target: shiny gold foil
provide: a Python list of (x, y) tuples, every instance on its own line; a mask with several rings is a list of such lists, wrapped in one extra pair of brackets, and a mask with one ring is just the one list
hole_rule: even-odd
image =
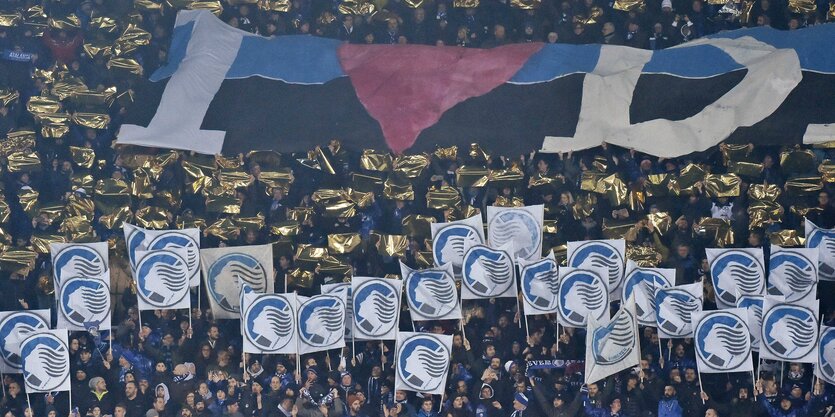
[(365, 149), (360, 157), (360, 167), (364, 170), (385, 172), (391, 170), (393, 165), (393, 160), (391, 154), (387, 152), (382, 152), (369, 149)]
[(358, 233), (347, 233), (345, 234), (332, 234), (328, 235), (328, 251), (332, 254), (346, 254), (354, 252), (359, 247), (362, 242), (361, 237)]
[(431, 237), (431, 224), (435, 222), (435, 217), (415, 214), (410, 214), (402, 219), (403, 232), (412, 237)]
[(38, 153), (34, 152), (25, 153), (23, 152), (14, 152), (8, 156), (8, 171), (12, 173), (25, 172), (36, 172), (42, 170), (41, 162)]
[(383, 184), (383, 196), (389, 199), (396, 200), (402, 200), (409, 201), (414, 200), (414, 190), (409, 178), (404, 175), (396, 173), (391, 173)]
[(372, 239), (379, 254), (392, 257), (404, 257), (406, 249), (408, 248), (408, 237), (404, 235), (384, 235), (372, 233)]
[(704, 191), (706, 196), (711, 197), (734, 197), (739, 195), (741, 182), (740, 178), (735, 174), (706, 174), (704, 181)]
[(147, 206), (136, 211), (135, 216), (136, 223), (142, 228), (160, 230), (169, 228), (169, 223), (171, 216), (169, 213), (162, 209), (157, 207)]
[(427, 204), (427, 208), (443, 210), (456, 208), (461, 206), (462, 202), (462, 198), (457, 189), (450, 186), (444, 186), (440, 187), (431, 187), (426, 194)]

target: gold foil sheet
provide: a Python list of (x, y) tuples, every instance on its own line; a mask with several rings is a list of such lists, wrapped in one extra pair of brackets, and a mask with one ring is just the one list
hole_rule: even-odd
[(416, 214), (410, 214), (402, 219), (403, 232), (412, 237), (427, 237), (431, 236), (431, 224), (435, 222), (435, 217)]
[(457, 189), (450, 186), (444, 186), (440, 187), (431, 187), (426, 194), (427, 204), (427, 208), (443, 210), (456, 208), (461, 206), (462, 202), (462, 198)]
[(377, 252), (381, 255), (393, 257), (404, 257), (406, 249), (408, 248), (408, 237), (404, 235), (388, 235), (372, 233), (372, 242), (374, 242)]
[(486, 186), (489, 180), (488, 175), (490, 171), (486, 168), (475, 166), (465, 166), (460, 167), (456, 172), (456, 182), (459, 187), (482, 187)]
[[(448, 147), (444, 148), (440, 147), (435, 150), (433, 154), (437, 159), (444, 160), (455, 161), (457, 158), (458, 147), (455, 145)], [(454, 7), (459, 7), (458, 5)]]
[(222, 218), (207, 227), (204, 231), (204, 235), (211, 235), (225, 241), (233, 240), (238, 238), (240, 234), (240, 228), (229, 218)]
[(414, 190), (409, 178), (404, 175), (396, 173), (391, 173), (383, 184), (383, 196), (389, 199), (396, 200), (404, 200), (409, 201), (414, 200)]
[(171, 219), (170, 213), (158, 207), (148, 206), (137, 210), (135, 214), (135, 219), (138, 226), (148, 229), (160, 230), (169, 228), (169, 223)]
[(8, 249), (0, 253), (0, 270), (7, 271), (23, 275), (28, 275), (35, 267), (38, 254), (31, 250), (14, 248), (16, 249)]
[(12, 173), (25, 172), (33, 172), (40, 171), (42, 167), (39, 155), (35, 152), (23, 153), (25, 152), (14, 152), (8, 156), (8, 171)]
[(429, 166), (431, 161), (429, 156), (425, 154), (417, 154), (413, 155), (400, 155), (395, 158), (393, 162), (393, 171), (404, 175), (408, 178), (413, 179), (419, 177), (425, 170)]
[(737, 175), (733, 174), (709, 174), (705, 176), (704, 183), (704, 191), (706, 196), (711, 197), (732, 197), (739, 196), (741, 181)]
[(391, 170), (393, 165), (393, 160), (391, 154), (387, 152), (382, 152), (369, 149), (365, 149), (360, 157), (360, 167), (365, 170), (374, 171), (386, 172)]
[(328, 251), (332, 254), (346, 254), (354, 252), (358, 248), (359, 248), (362, 242), (361, 237), (358, 233), (348, 233), (344, 234), (332, 234), (328, 235)]
[(792, 177), (792, 176), (805, 174), (811, 172), (812, 167), (818, 166), (815, 154), (811, 150), (805, 149), (795, 149), (793, 150), (785, 151), (780, 154), (780, 165), (781, 171), (785, 177)]
[(823, 188), (822, 181), (822, 177), (818, 176), (806, 176), (802, 177), (797, 177), (787, 181), (786, 180), (785, 187), (786, 192), (792, 195), (799, 196), (814, 194), (818, 192)]
[(278, 236), (284, 236), (289, 237), (296, 236), (299, 231), (301, 226), (299, 222), (290, 220), (291, 221), (286, 221), (277, 223), (270, 226), (270, 230), (271, 234)]
[(694, 232), (702, 236), (704, 236), (712, 240), (712, 244), (718, 247), (728, 247), (734, 244), (734, 234), (729, 220), (717, 218), (704, 218), (699, 221), (694, 229)]
[(777, 245), (783, 247), (801, 247), (804, 245), (805, 239), (799, 236), (796, 230), (781, 230), (770, 235), (770, 244)]

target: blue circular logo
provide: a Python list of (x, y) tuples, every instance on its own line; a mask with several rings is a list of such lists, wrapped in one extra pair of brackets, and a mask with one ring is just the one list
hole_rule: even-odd
[(609, 303), (607, 287), (602, 278), (592, 271), (581, 269), (574, 269), (562, 277), (559, 287), (559, 309), (560, 315), (566, 324), (573, 327), (584, 327), (587, 322), (587, 317), (591, 316), (600, 321), (609, 311)]
[(346, 302), (346, 316), (345, 334), (347, 338), (353, 338), (353, 315), (352, 288), (351, 283), (341, 283), (339, 284), (333, 284), (328, 290), (324, 290), (324, 285), (323, 287), (322, 294), (328, 295), (332, 295), (343, 298)]
[(21, 353), (20, 351), (21, 343), (32, 331), (43, 329), (48, 329), (49, 325), (42, 317), (36, 314), (25, 311), (18, 311), (7, 315), (0, 323), (0, 335), (5, 335), (0, 346), (0, 352), (7, 368), (20, 370), (22, 365)]
[(81, 245), (71, 245), (64, 248), (54, 255), (53, 261), (55, 281), (56, 285), (60, 285), (67, 279), (75, 277), (96, 277), (105, 274), (108, 270), (108, 266), (106, 260), (96, 251), (89, 247)]
[(637, 335), (635, 329), (635, 319), (631, 312), (622, 308), (608, 325), (597, 328), (592, 335), (592, 344), (591, 349), (596, 363), (602, 365), (611, 365), (619, 363), (629, 355), (633, 353), (635, 348)]
[(264, 294), (258, 296), (245, 312), (245, 324), (244, 328), (246, 339), (265, 353), (277, 352), (287, 346), (293, 337), (293, 332), (296, 325), (294, 312), (284, 295), (274, 294)]
[(239, 313), (239, 303), (240, 285), (239, 280), (251, 286), (254, 292), (261, 293), (266, 292), (268, 275), (264, 268), (256, 258), (244, 253), (232, 253), (221, 256), (210, 267), (206, 278), (208, 291), (213, 300), (225, 311), (233, 313)]
[(750, 358), (750, 335), (747, 325), (737, 316), (728, 312), (720, 311), (711, 313), (707, 318), (699, 322), (694, 330), (696, 342), (696, 351), (700, 358), (702, 363), (714, 370), (724, 372), (730, 372), (744, 365)]
[(406, 285), (407, 301), (411, 310), (420, 313), (423, 317), (439, 318), (449, 314), (456, 307), (456, 297), (455, 284), (452, 277), (444, 271), (435, 269), (415, 270), (406, 278)]
[(672, 286), (672, 283), (663, 275), (651, 269), (639, 268), (635, 268), (626, 275), (622, 288), (621, 300), (626, 301), (634, 294), (636, 303), (636, 311), (638, 323), (643, 326), (656, 326), (654, 293), (656, 288), (667, 288)]
[(542, 241), (542, 230), (540, 225), (536, 218), (526, 210), (518, 209), (508, 209), (500, 212), (492, 217), (488, 225), (488, 238), (491, 247), (501, 247), (507, 244), (511, 244), (515, 251), (515, 258), (529, 259), (539, 254)]
[(138, 228), (134, 228), (129, 234), (126, 240), (126, 245), (129, 259), (131, 263), (131, 266), (135, 269), (138, 258), (136, 253), (137, 251), (145, 249), (144, 242), (146, 237), (145, 233), (142, 229)]
[(655, 297), (656, 309), (656, 317), (658, 327), (668, 334), (677, 337), (687, 337), (692, 333), (691, 320), (691, 313), (700, 311), (702, 302), (701, 298), (695, 297), (685, 290), (673, 287), (656, 291)]
[(464, 257), (462, 271), (463, 283), (472, 293), (485, 298), (495, 297), (503, 294), (509, 290), (514, 282), (515, 272), (514, 265), (509, 253), (501, 250), (495, 250), (482, 245), (478, 245), (470, 248)]
[(190, 272), (189, 279), (191, 282), (199, 273), (199, 252), (200, 246), (199, 242), (194, 239), (186, 233), (171, 231), (162, 234), (153, 239), (148, 246), (148, 250), (159, 250), (171, 248), (183, 248), (187, 250), (186, 263)]
[(825, 380), (830, 381), (835, 381), (835, 327), (828, 327), (821, 333), (818, 352), (818, 366), (823, 375)]
[(759, 350), (760, 329), (762, 328), (763, 296), (739, 296), (737, 306), (746, 310), (746, 316), (748, 321), (750, 334), (751, 334), (751, 344), (752, 350)]
[(624, 260), (615, 247), (605, 242), (595, 241), (590, 241), (582, 244), (574, 250), (568, 262), (568, 266), (578, 268), (600, 268), (607, 271), (607, 287), (614, 291), (617, 289), (624, 274)]
[(558, 307), (559, 279), (557, 265), (554, 260), (546, 258), (532, 264), (527, 265), (522, 269), (521, 274), (522, 295), (530, 305), (542, 311), (552, 312)]
[(363, 334), (373, 337), (381, 337), (390, 333), (395, 328), (398, 310), (398, 290), (388, 283), (378, 280), (370, 280), (358, 285), (353, 297), (353, 303), (354, 321)]
[(769, 266), (769, 271), (768, 294), (775, 295), (784, 296), (786, 301), (794, 301), (802, 299), (813, 291), (817, 282), (815, 267), (809, 259), (799, 253), (791, 251), (779, 251), (772, 255)]
[(835, 230), (827, 229), (823, 229), (815, 227), (808, 235), (805, 242), (807, 248), (818, 248), (820, 253), (819, 264), (819, 275), (821, 279), (828, 280), (835, 280), (835, 260), (831, 254), (835, 254)]
[(451, 262), (455, 271), (460, 270), (467, 245), (483, 244), (476, 229), (465, 224), (455, 223), (448, 226), (441, 228), (436, 234), (432, 242), (432, 250), (435, 261), (437, 265), (443, 265)]
[(310, 299), (301, 305), (299, 309), (299, 336), (308, 344), (315, 347), (324, 347), (332, 345), (344, 336), (345, 306), (340, 298), (328, 295), (321, 295)]
[(110, 292), (106, 283), (98, 279), (70, 278), (62, 285), (60, 295), (60, 312), (66, 320), (75, 326), (83, 328), (87, 328), (91, 325), (95, 327), (104, 322), (110, 313)]
[(787, 361), (800, 360), (813, 351), (816, 345), (818, 336), (817, 321), (812, 310), (802, 306), (783, 304), (778, 304), (764, 314), (761, 343), (773, 355)]
[(174, 252), (165, 250), (148, 252), (139, 260), (136, 270), (138, 295), (147, 303), (158, 308), (168, 308), (176, 305), (188, 296), (189, 288), (189, 273), (187, 263), (181, 256)]
[(22, 357), (26, 358), (22, 367), (23, 377), (28, 387), (35, 387), (34, 392), (50, 392), (59, 390), (69, 377), (70, 370), (68, 348), (63, 340), (50, 333), (29, 336), (21, 346)]
[(404, 384), (412, 390), (418, 392), (434, 392), (440, 389), (444, 381), (449, 368), (450, 350), (434, 336), (427, 334), (418, 334), (408, 338), (399, 346), (396, 364), (398, 372)]
[(736, 306), (737, 292), (741, 295), (761, 295), (764, 290), (764, 268), (758, 259), (746, 252), (737, 250), (728, 250), (716, 257), (710, 267), (711, 276), (717, 299), (728, 306)]

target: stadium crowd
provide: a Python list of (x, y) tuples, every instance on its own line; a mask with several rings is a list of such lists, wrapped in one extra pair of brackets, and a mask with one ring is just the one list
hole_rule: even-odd
[[(54, 295), (47, 243), (59, 241), (109, 241), (111, 248), (111, 274), (114, 308), (112, 332), (71, 334), (72, 416), (161, 417), (562, 417), (833, 416), (833, 387), (813, 377), (811, 365), (755, 360), (758, 378), (753, 387), (751, 374), (705, 374), (698, 378), (691, 339), (659, 341), (654, 327), (642, 328), (642, 365), (593, 384), (584, 384), (585, 331), (554, 327), (553, 317), (531, 317), (526, 329), (513, 298), (465, 302), (465, 335), (452, 322), (416, 323), (418, 330), (455, 334), (447, 393), (442, 397), (393, 390), (392, 343), (361, 342), (341, 350), (304, 356), (299, 370), (293, 356), (242, 356), (239, 324), (235, 320), (214, 321), (206, 300), (193, 293), (192, 311), (137, 312), (120, 224), (128, 222), (151, 228), (204, 227), (203, 247), (275, 243), (276, 289), (316, 295), (321, 285), (360, 276), (399, 274), (399, 261), (413, 267), (430, 266), (428, 223), (460, 219), (483, 211), (486, 206), (545, 204), (546, 248), (564, 260), (566, 241), (625, 237), (630, 258), (642, 264), (676, 268), (676, 284), (705, 283), (705, 309), (716, 309), (705, 258), (705, 247), (763, 247), (767, 260), (771, 243), (801, 247), (804, 218), (824, 228), (835, 227), (833, 150), (725, 145), (697, 155), (667, 160), (609, 146), (571, 154), (551, 155), (521, 150), (519, 155), (494, 156), (477, 145), (408, 157), (342, 147), (337, 139), (312, 152), (280, 156), (268, 152), (211, 157), (169, 151), (111, 146), (138, 78), (154, 71), (166, 60), (174, 18), (172, 4), (211, 8), (232, 26), (267, 36), (308, 33), (358, 43), (408, 43), (492, 47), (511, 42), (607, 43), (659, 49), (722, 30), (758, 25), (792, 30), (825, 21), (828, 3), (763, 0), (715, 5), (696, 1), (599, 2), (594, 0), (525, 2), (477, 1), (463, 4), (399, 1), (373, 7), (368, 3), (297, 0), (226, 3), (135, 0), (54, 1), (6, 0), (0, 3), (0, 149), (3, 167), (0, 304), (4, 311), (53, 307)], [(25, 395), (19, 375), (5, 374), (0, 412), (9, 417), (66, 415), (71, 401), (67, 392)], [(819, 285), (825, 324), (835, 325), (832, 284)], [(328, 236), (358, 233), (361, 244), (337, 251)], [(382, 184), (393, 165), (403, 181), (390, 187)], [(408, 311), (402, 312), (400, 329), (412, 328)], [(330, 255), (315, 254), (309, 248), (330, 248)]]

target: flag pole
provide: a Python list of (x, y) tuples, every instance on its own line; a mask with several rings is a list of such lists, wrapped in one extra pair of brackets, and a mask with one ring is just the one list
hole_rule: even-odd
[(0, 384), (2, 387), (3, 395), (4, 399), (6, 397), (5, 380), (5, 376), (2, 371), (2, 367), (0, 367)]
[[(296, 350), (296, 366), (298, 378), (297, 381), (298, 384), (301, 384), (301, 378), (302, 380), (301, 374), (302, 370), (301, 369), (301, 356), (300, 351), (298, 330), (299, 322), (296, 323), (297, 327), (296, 344), (297, 349)], [(296, 306), (298, 306), (297, 294), (294, 290), (294, 298)]]
[(662, 340), (660, 336), (658, 338), (659, 355), (659, 359), (658, 361), (659, 363), (659, 367), (663, 359)]
[[(467, 338), (464, 326), (465, 325), (463, 316), (462, 314), (459, 320), (460, 329), (462, 334), (462, 341), (466, 342)], [(463, 290), (462, 288), (459, 301), (459, 305), (460, 309), (463, 309)]]
[[(699, 384), (699, 388), (701, 392), (704, 392), (704, 388), (702, 383), (701, 374), (700, 369), (699, 371), (698, 362), (697, 364), (697, 373)], [(703, 405), (706, 403), (703, 397), (701, 397)]]

